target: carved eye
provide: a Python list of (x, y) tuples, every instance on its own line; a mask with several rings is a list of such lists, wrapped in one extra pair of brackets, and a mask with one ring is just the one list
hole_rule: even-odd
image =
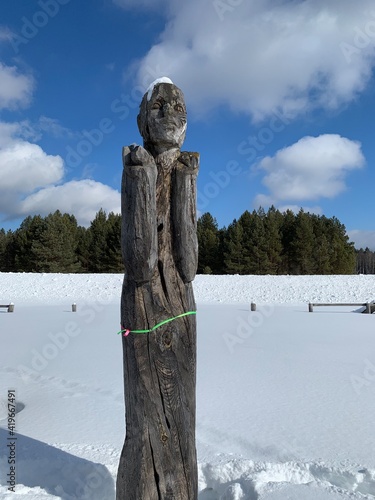
[(153, 104), (152, 109), (156, 109), (156, 110), (161, 108), (162, 107), (162, 103), (159, 101), (157, 101)]
[(182, 105), (178, 104), (175, 106), (175, 110), (180, 113), (183, 113), (185, 111)]

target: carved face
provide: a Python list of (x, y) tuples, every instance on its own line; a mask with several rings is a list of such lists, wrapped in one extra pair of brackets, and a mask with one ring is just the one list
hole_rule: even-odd
[[(149, 101), (144, 97), (139, 118), (139, 125), (140, 131), (145, 141), (168, 149), (182, 146), (186, 134), (187, 120), (186, 110), (183, 93), (175, 85), (164, 83), (156, 85)], [(142, 111), (142, 106), (146, 106), (146, 117)]]

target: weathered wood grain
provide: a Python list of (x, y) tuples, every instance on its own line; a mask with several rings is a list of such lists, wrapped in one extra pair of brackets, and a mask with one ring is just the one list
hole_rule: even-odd
[[(180, 153), (180, 136), (177, 129), (157, 143), (148, 132), (157, 129), (159, 117), (161, 127), (165, 126), (164, 118), (172, 108), (178, 111), (175, 123), (183, 125), (180, 102), (182, 94), (174, 85), (162, 84), (154, 90), (152, 101), (143, 100), (143, 118), (139, 120), (141, 133), (146, 126), (142, 121), (148, 119), (147, 110), (156, 116), (145, 137), (145, 148), (132, 146), (123, 150), (122, 215), (122, 250), (126, 270), (121, 301), (121, 319), (123, 328), (136, 329), (149, 329), (161, 321), (196, 309), (192, 286), (197, 267), (196, 208), (196, 178), (199, 162), (198, 153)], [(123, 338), (123, 347), (126, 423), (126, 437), (120, 460), (117, 481), (117, 500), (197, 500), (197, 467), (195, 443), (196, 331), (196, 315), (189, 315), (175, 320), (147, 334), (142, 335), (132, 334)], [(153, 107), (160, 94), (166, 103), (166, 111)], [(157, 130), (158, 137), (164, 134)]]

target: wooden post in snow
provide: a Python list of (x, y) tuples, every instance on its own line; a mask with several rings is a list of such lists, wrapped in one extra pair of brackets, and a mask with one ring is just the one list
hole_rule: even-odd
[[(122, 248), (125, 270), (121, 303), (121, 323), (126, 335), (122, 337), (123, 351), (126, 421), (126, 437), (120, 460), (117, 479), (117, 500), (197, 500), (197, 467), (195, 441), (196, 333), (195, 305), (192, 284), (197, 269), (198, 251), (196, 229), (196, 179), (199, 163), (199, 153), (180, 152), (180, 148), (184, 140), (186, 131), (186, 111), (183, 93), (169, 80), (164, 78), (153, 83), (143, 98), (137, 123), (144, 141), (144, 147), (132, 145), (123, 149), (122, 214)], [(147, 333), (133, 333), (132, 330), (152, 330)], [(153, 330), (156, 325), (168, 319), (172, 320)]]

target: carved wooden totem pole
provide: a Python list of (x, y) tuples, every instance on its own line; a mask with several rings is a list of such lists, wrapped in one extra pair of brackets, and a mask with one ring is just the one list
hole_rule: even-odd
[(117, 481), (117, 500), (197, 500), (197, 467), (195, 441), (196, 333), (196, 309), (192, 286), (197, 267), (198, 250), (196, 231), (196, 180), (200, 154), (180, 151), (186, 132), (186, 110), (183, 93), (169, 79), (163, 78), (153, 83), (143, 98), (138, 117), (138, 126), (144, 141), (144, 147), (133, 145), (123, 148), (122, 212), (122, 249), (125, 268), (121, 307), (126, 419), (126, 437), (120, 460)]

